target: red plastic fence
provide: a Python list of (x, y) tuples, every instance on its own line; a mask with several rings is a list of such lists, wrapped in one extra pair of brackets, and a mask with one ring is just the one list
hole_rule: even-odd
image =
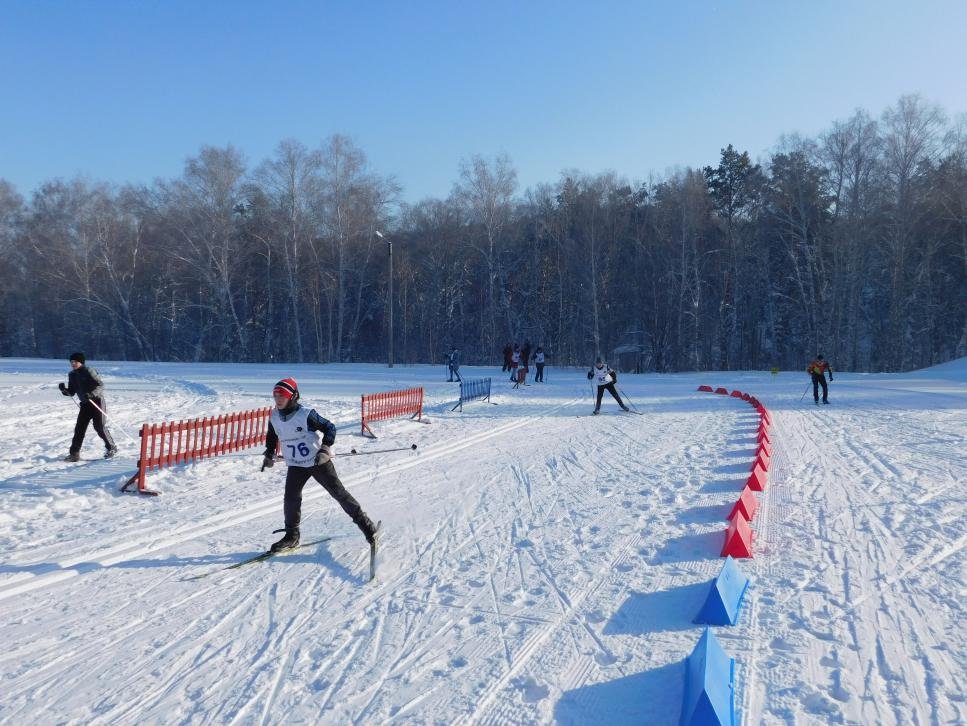
[(423, 388), (419, 387), (379, 393), (363, 395), (361, 399), (361, 433), (376, 438), (369, 425), (370, 422), (389, 419), (407, 415), (418, 420), (422, 418)]
[(147, 470), (184, 463), (264, 444), (272, 407), (258, 409), (176, 422), (165, 422), (158, 424), (143, 424), (140, 433), (141, 447), (137, 473), (121, 488), (126, 491), (136, 481), (138, 493), (156, 495), (161, 492), (145, 488)]

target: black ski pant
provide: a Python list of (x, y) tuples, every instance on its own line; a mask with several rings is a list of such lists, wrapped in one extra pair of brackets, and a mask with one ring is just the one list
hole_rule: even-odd
[(308, 467), (289, 466), (286, 477), (284, 501), (284, 518), (286, 530), (298, 528), (301, 520), (302, 490), (310, 477), (318, 481), (350, 517), (368, 539), (375, 531), (375, 525), (363, 511), (360, 505), (342, 484), (331, 461), (325, 464)]
[(597, 395), (596, 399), (595, 410), (599, 410), (601, 405), (603, 394), (605, 390), (609, 391), (610, 393), (621, 407), (625, 409), (625, 406), (616, 390), (614, 383), (609, 383), (605, 385), (599, 385), (597, 388)]
[(449, 365), (449, 371), (450, 375), (447, 382), (454, 382), (453, 378), (455, 375), (457, 383), (462, 381), (462, 380), (459, 374), (459, 366), (453, 367), (455, 366)]
[[(88, 425), (93, 422), (94, 429), (97, 434), (104, 442), (106, 449), (115, 449), (115, 443), (105, 424), (104, 415), (94, 405), (90, 400), (85, 399), (80, 404), (74, 432), (69, 453), (74, 454), (79, 454), (87, 431)], [(99, 407), (106, 412), (106, 401), (102, 398), (95, 401)]]
[(819, 402), (819, 387), (822, 386), (822, 398), (823, 402), (828, 402), (828, 386), (824, 375), (811, 374), (813, 387), (814, 401)]
[(535, 382), (543, 382), (543, 372), (545, 364), (541, 363), (536, 363), (536, 369)]

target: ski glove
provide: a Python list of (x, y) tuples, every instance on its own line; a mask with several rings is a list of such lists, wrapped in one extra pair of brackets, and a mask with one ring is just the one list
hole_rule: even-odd
[(263, 461), (263, 468), (270, 468), (274, 466), (275, 461), (274, 456), (270, 455), (265, 455)]
[(62, 394), (67, 395), (69, 395), (66, 388), (65, 384), (62, 382), (58, 382), (58, 387)]
[(324, 444), (320, 449), (315, 458), (315, 465), (323, 465), (327, 463), (331, 460), (333, 455), (330, 447)]
[(590, 380), (592, 379), (594, 375), (593, 372), (589, 371), (587, 374), (587, 379)]

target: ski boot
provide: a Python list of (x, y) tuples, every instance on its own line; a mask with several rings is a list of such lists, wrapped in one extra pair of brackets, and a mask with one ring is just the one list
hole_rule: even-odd
[(78, 453), (71, 452), (65, 457), (64, 457), (63, 461), (70, 462), (76, 462), (80, 461), (80, 457)]
[(117, 453), (118, 450), (117, 447), (109, 447), (106, 451), (103, 458), (108, 459), (113, 458)]
[(300, 541), (300, 531), (298, 527), (293, 528), (288, 528), (284, 530), (275, 530), (278, 531), (284, 531), (284, 536), (279, 540), (271, 545), (270, 552), (278, 552), (283, 550), (292, 549), (298, 546)]

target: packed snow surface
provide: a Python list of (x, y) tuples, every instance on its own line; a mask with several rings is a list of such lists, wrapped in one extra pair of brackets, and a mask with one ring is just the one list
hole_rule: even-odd
[[(735, 665), (735, 707), (742, 724), (946, 724), (967, 722), (964, 619), (967, 476), (967, 359), (906, 375), (835, 374), (829, 406), (813, 405), (805, 373), (728, 373), (620, 376), (619, 386), (644, 415), (622, 414), (606, 393), (601, 416), (594, 417), (585, 371), (548, 368), (547, 382), (514, 389), (498, 369), (463, 366), (464, 378), (493, 376), (493, 404), (475, 401), (452, 413), (459, 391), (441, 366), (163, 364), (88, 361), (104, 376), (111, 427), (122, 452), (109, 462), (91, 429), (78, 464), (64, 463), (77, 408), (55, 388), (68, 372), (67, 361), (0, 359), (0, 498), (0, 722), (101, 724), (462, 723), (675, 724), (680, 717), (686, 659), (703, 631), (693, 620), (718, 570), (727, 517), (755, 457), (756, 412), (740, 399), (696, 391), (701, 383), (741, 390), (758, 397), (773, 414), (773, 461), (754, 526), (754, 558), (738, 561), (751, 582), (736, 626), (712, 629)], [(271, 405), (271, 385), (286, 375), (298, 379), (304, 402), (339, 425), (335, 463), (342, 480), (384, 532), (378, 579), (369, 583), (366, 540), (323, 489), (310, 480), (303, 505), (303, 541), (331, 535), (327, 542), (237, 570), (221, 569), (264, 550), (282, 525), (283, 464), (260, 473), (260, 448), (149, 473), (158, 498), (118, 492), (137, 466), (137, 431), (142, 423), (193, 418)], [(402, 419), (378, 423), (376, 442), (359, 436), (360, 394), (412, 386), (425, 387), (427, 425)], [(415, 445), (418, 450), (356, 457), (348, 452)]]

